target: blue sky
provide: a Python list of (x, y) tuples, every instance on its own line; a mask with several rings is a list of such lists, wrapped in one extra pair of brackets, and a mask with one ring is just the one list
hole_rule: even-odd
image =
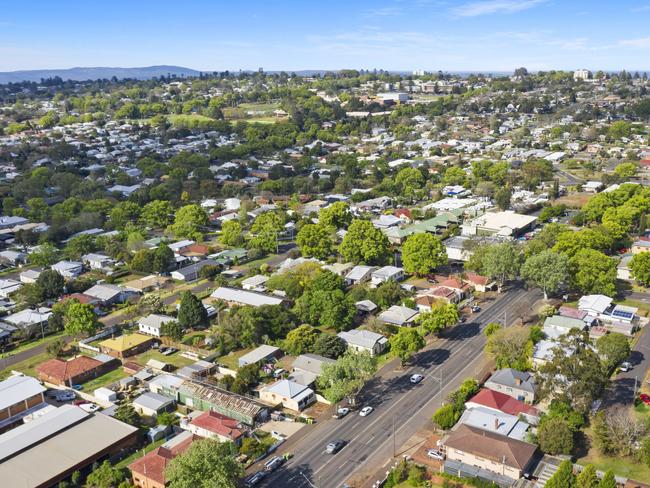
[(588, 68), (613, 70), (626, 69), (650, 70), (650, 0), (349, 0), (345, 1), (239, 0), (108, 0), (14, 1), (0, 0), (0, 70), (59, 68), (79, 66), (120, 66), (125, 67), (171, 64), (203, 70), (252, 69), (280, 70), (362, 68), (381, 68), (394, 70), (509, 71), (521, 65), (533, 70)]

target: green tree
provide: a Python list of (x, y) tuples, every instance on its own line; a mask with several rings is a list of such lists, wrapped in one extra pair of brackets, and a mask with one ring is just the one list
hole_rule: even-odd
[(398, 188), (399, 194), (401, 196), (413, 200), (420, 196), (422, 192), (421, 191), (425, 183), (425, 179), (421, 171), (415, 168), (406, 167), (400, 170), (395, 178), (395, 182)]
[(456, 324), (459, 320), (459, 314), (457, 306), (451, 303), (449, 304), (442, 304), (434, 305), (430, 311), (421, 313), (418, 317), (417, 320), (418, 325), (422, 327), (425, 332), (431, 334), (438, 334), (446, 328)]
[(114, 468), (108, 460), (107, 460), (98, 466), (96, 464), (93, 469), (86, 479), (86, 488), (115, 488), (127, 478), (121, 469)]
[(317, 380), (318, 385), (326, 399), (332, 402), (337, 403), (346, 397), (353, 405), (356, 397), (366, 383), (374, 374), (377, 367), (377, 363), (376, 359), (366, 352), (355, 353), (348, 350), (343, 356), (339, 357), (335, 363), (331, 364), (324, 364), (322, 367), (322, 373)]
[(322, 209), (319, 213), (318, 219), (319, 223), (327, 227), (331, 227), (335, 229), (345, 228), (352, 222), (352, 214), (347, 203), (343, 202), (336, 202), (331, 205)]
[(49, 266), (59, 261), (61, 256), (60, 252), (53, 244), (49, 243), (45, 243), (37, 247), (37, 249), (30, 253), (28, 258), (30, 263), (39, 266)]
[(570, 258), (574, 257), (580, 250), (591, 249), (601, 251), (607, 251), (613, 244), (611, 237), (607, 235), (598, 229), (582, 229), (576, 232), (570, 230), (559, 233), (556, 237), (556, 241), (553, 247), (553, 251), (565, 254)]
[(312, 351), (321, 333), (313, 327), (305, 324), (298, 327), (288, 333), (284, 343), (284, 347), (291, 355), (298, 355)]
[(97, 329), (99, 325), (97, 319), (93, 306), (89, 304), (83, 304), (73, 298), (67, 306), (64, 319), (64, 327), (67, 334), (77, 337), (82, 335), (89, 336), (93, 334)]
[(86, 254), (96, 250), (96, 246), (94, 237), (90, 235), (80, 235), (69, 240), (64, 250), (65, 256), (69, 259), (79, 259)]
[(208, 226), (208, 217), (204, 210), (199, 205), (193, 204), (181, 207), (176, 213), (174, 223), (169, 226), (167, 230), (178, 238), (185, 238), (200, 241), (203, 236), (201, 228)]
[(43, 298), (45, 299), (58, 297), (63, 293), (64, 289), (65, 281), (62, 275), (56, 271), (51, 269), (44, 269), (39, 275), (35, 284), (39, 289)]
[(625, 162), (620, 164), (615, 167), (614, 172), (618, 177), (622, 181), (627, 181), (635, 175), (637, 171), (637, 164), (630, 162)]
[(189, 291), (184, 291), (181, 296), (180, 304), (178, 312), (178, 323), (184, 328), (198, 328), (208, 326), (208, 321), (207, 312), (201, 301), (193, 294)]
[(577, 477), (575, 487), (578, 488), (598, 488), (599, 480), (594, 465), (588, 463), (579, 474)]
[(529, 358), (532, 353), (532, 345), (530, 342), (530, 332), (527, 328), (517, 326), (515, 327), (501, 328), (495, 331), (488, 337), (485, 348), (486, 352), (495, 359), (496, 367), (500, 369), (505, 368), (513, 368), (522, 370), (526, 370)]
[(115, 229), (123, 230), (128, 225), (138, 221), (140, 213), (140, 206), (134, 202), (127, 201), (121, 202), (114, 206), (110, 213), (110, 221)]
[(510, 207), (510, 203), (512, 194), (510, 189), (507, 187), (501, 187), (496, 191), (494, 199), (497, 206), (502, 210), (506, 210)]
[(169, 321), (162, 324), (161, 329), (161, 335), (168, 337), (176, 341), (180, 341), (183, 337), (183, 328), (178, 321)]
[(134, 408), (132, 404), (127, 402), (124, 402), (119, 405), (115, 411), (114, 418), (130, 425), (137, 427), (141, 426), (141, 420), (140, 416)]
[(546, 421), (540, 423), (537, 434), (537, 436), (541, 450), (547, 453), (555, 455), (560, 454), (564, 454), (568, 455), (572, 452), (574, 445), (574, 434), (567, 421), (560, 417), (553, 417)]
[(243, 229), (241, 225), (238, 221), (234, 220), (230, 220), (223, 223), (221, 227), (221, 234), (219, 238), (221, 243), (227, 246), (233, 246), (235, 247), (243, 245)]
[(631, 350), (629, 340), (623, 334), (614, 332), (605, 335), (599, 338), (596, 342), (597, 351), (603, 361), (605, 368), (610, 371), (624, 360), (629, 357)]
[(296, 243), (300, 250), (303, 256), (312, 257), (319, 259), (324, 259), (330, 256), (334, 250), (334, 242), (331, 233), (331, 228), (320, 224), (306, 224), (301, 228), (296, 237)]
[(425, 345), (425, 340), (416, 328), (403, 327), (398, 330), (398, 332), (390, 337), (389, 342), (391, 351), (395, 356), (399, 357), (402, 365), (406, 364), (413, 356), (418, 351)]
[(339, 248), (339, 252), (346, 261), (350, 261), (355, 263), (378, 264), (384, 263), (388, 257), (389, 251), (389, 243), (387, 237), (369, 221), (363, 220), (354, 220), (350, 225), (346, 234)]
[(642, 284), (646, 286), (650, 285), (650, 252), (643, 252), (634, 255), (630, 261), (629, 265), (632, 277)]
[(515, 243), (505, 242), (507, 243), (492, 245), (488, 246), (483, 257), (483, 266), (484, 274), (493, 279), (496, 280), (499, 291), (508, 280), (513, 279), (518, 275), (521, 263), (521, 252)]
[(153, 252), (151, 262), (151, 270), (157, 273), (163, 273), (169, 270), (175, 261), (174, 253), (168, 245), (164, 244), (160, 244)]
[(615, 476), (612, 470), (611, 469), (607, 471), (606, 471), (603, 477), (598, 485), (598, 488), (617, 488), (618, 485), (616, 481)]
[(573, 472), (573, 465), (571, 461), (567, 459), (560, 464), (557, 471), (553, 475), (546, 483), (545, 488), (572, 488), (575, 486), (576, 478)]
[(444, 430), (449, 430), (457, 423), (460, 418), (462, 411), (458, 411), (453, 404), (448, 404), (441, 407), (433, 413), (433, 419), (434, 423)]
[(521, 276), (530, 283), (541, 288), (544, 294), (544, 298), (548, 300), (548, 294), (554, 294), (561, 290), (564, 285), (568, 282), (568, 260), (566, 256), (549, 250), (545, 250), (528, 258), (524, 263), (521, 269)]
[(237, 488), (239, 479), (244, 473), (242, 465), (235, 459), (236, 449), (231, 442), (220, 442), (210, 439), (202, 439), (192, 443), (190, 447), (184, 452), (171, 460), (165, 470), (165, 475), (169, 488), (212, 488), (216, 487), (223, 488)]
[(490, 323), (488, 323), (485, 327), (483, 332), (486, 337), (490, 337), (491, 336), (496, 332), (502, 329), (502, 328), (501, 324), (494, 322)]
[(166, 200), (153, 200), (145, 205), (142, 209), (140, 216), (142, 223), (153, 228), (165, 228), (173, 222), (173, 208), (170, 202)]
[(339, 337), (335, 335), (325, 333), (321, 333), (313, 344), (313, 352), (316, 354), (333, 359), (336, 359), (344, 354), (347, 349), (346, 343)]
[(591, 249), (584, 249), (577, 252), (574, 257), (569, 260), (569, 269), (573, 287), (585, 294), (601, 294), (611, 296), (616, 295), (616, 261), (599, 251)]
[(133, 271), (138, 271), (142, 272), (149, 273), (153, 271), (153, 260), (154, 256), (152, 252), (148, 249), (139, 249), (134, 255), (129, 265), (130, 269)]
[(445, 247), (438, 238), (428, 233), (422, 233), (409, 236), (402, 247), (402, 259), (405, 271), (422, 276), (433, 272), (437, 267), (447, 263), (447, 256)]
[(282, 215), (276, 212), (265, 212), (256, 218), (251, 227), (251, 237), (248, 243), (248, 248), (253, 249), (259, 249), (267, 253), (275, 252), (278, 243), (279, 235), (284, 230), (284, 219)]

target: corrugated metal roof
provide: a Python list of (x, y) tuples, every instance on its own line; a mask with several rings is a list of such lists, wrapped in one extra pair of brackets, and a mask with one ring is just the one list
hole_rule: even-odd
[(3, 410), (15, 404), (47, 390), (41, 385), (36, 379), (28, 376), (13, 376), (4, 381), (0, 382), (0, 410)]

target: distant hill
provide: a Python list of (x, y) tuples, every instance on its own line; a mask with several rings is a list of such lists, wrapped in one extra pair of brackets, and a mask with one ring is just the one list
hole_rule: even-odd
[(105, 79), (109, 79), (113, 77), (120, 79), (128, 78), (143, 79), (171, 75), (175, 75), (179, 77), (186, 76), (198, 76), (200, 72), (192, 69), (176, 66), (161, 65), (156, 66), (128, 68), (112, 67), (78, 67), (66, 69), (29, 70), (6, 72), (0, 72), (0, 83), (4, 83), (26, 81), (33, 81), (38, 82), (42, 79), (56, 77), (60, 77), (64, 80), (84, 81), (88, 80)]

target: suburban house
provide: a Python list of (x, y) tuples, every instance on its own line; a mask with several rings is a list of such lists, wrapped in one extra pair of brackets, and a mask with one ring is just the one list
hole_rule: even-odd
[(371, 273), (371, 279), (372, 285), (377, 286), (384, 282), (391, 281), (398, 282), (404, 280), (404, 271), (402, 268), (393, 266), (385, 266), (376, 270)]
[(530, 403), (534, 403), (537, 387), (532, 373), (519, 371), (511, 368), (506, 368), (495, 371), (489, 379), (485, 382), (484, 386), (489, 389), (498, 392), (503, 393), (522, 402)]
[(203, 268), (207, 266), (211, 266), (218, 267), (219, 263), (211, 259), (206, 259), (190, 265), (176, 270), (171, 273), (171, 277), (176, 280), (188, 282), (195, 281), (201, 277), (200, 272)]
[(69, 360), (63, 360), (56, 357), (38, 365), (36, 369), (39, 379), (45, 382), (52, 384), (71, 387), (85, 382), (98, 377), (117, 367), (119, 363), (114, 359), (111, 361), (103, 361), (85, 356), (81, 355)]
[(155, 417), (159, 414), (173, 409), (175, 403), (174, 399), (160, 394), (148, 391), (142, 394), (133, 400), (132, 405), (137, 412), (148, 417)]
[(26, 263), (27, 259), (27, 254), (23, 252), (10, 250), (5, 250), (0, 252), (0, 263), (13, 267)]
[(81, 274), (83, 271), (83, 265), (81, 262), (73, 261), (59, 261), (51, 266), (51, 269), (56, 271), (64, 277), (69, 279), (74, 278)]
[(222, 300), (231, 305), (247, 305), (255, 307), (259, 307), (263, 305), (282, 305), (286, 301), (283, 297), (234, 288), (220, 286), (209, 296), (213, 299)]
[(187, 435), (179, 434), (160, 446), (138, 459), (128, 466), (131, 471), (133, 485), (139, 488), (165, 488), (166, 484), (165, 470), (172, 459), (186, 451), (196, 438), (190, 432)]
[(280, 404), (287, 409), (299, 412), (303, 410), (316, 401), (316, 397), (314, 391), (310, 388), (306, 386), (287, 379), (282, 379), (272, 384), (265, 386), (259, 390), (260, 399), (272, 405), (276, 405)]
[(476, 427), (480, 429), (523, 441), (527, 436), (531, 425), (516, 416), (492, 409), (479, 406), (465, 409), (455, 428), (465, 425), (472, 427)]
[(461, 425), (442, 441), (447, 458), (444, 463), (444, 472), (463, 477), (478, 477), (489, 481), (493, 481), (502, 486), (510, 486), (525, 473), (529, 471), (537, 451), (536, 445), (471, 426)]
[(0, 297), (5, 298), (9, 298), (9, 296), (17, 291), (22, 287), (23, 283), (12, 279), (0, 279)]
[(99, 343), (99, 347), (102, 352), (111, 356), (123, 359), (124, 358), (146, 351), (150, 348), (154, 341), (154, 337), (143, 335), (135, 332), (134, 334), (122, 335), (118, 337), (105, 340)]
[(419, 313), (418, 311), (410, 308), (398, 305), (394, 305), (389, 308), (378, 315), (379, 320), (390, 325), (400, 326), (413, 326)]
[(35, 283), (42, 270), (32, 269), (28, 269), (21, 272), (19, 276), (19, 280), (23, 283), (27, 284), (31, 284)]
[(81, 260), (83, 264), (92, 270), (111, 270), (115, 264), (115, 260), (103, 254), (95, 253), (90, 253), (82, 256)]
[(477, 291), (483, 293), (494, 289), (496, 285), (495, 281), (488, 278), (484, 276), (469, 272), (464, 275), (463, 281), (469, 284)]
[(356, 265), (345, 277), (345, 282), (347, 286), (358, 285), (366, 282), (370, 280), (373, 272), (377, 269), (376, 267), (361, 265)]
[(556, 315), (546, 318), (543, 327), (543, 331), (548, 339), (556, 339), (569, 333), (572, 329), (583, 330), (587, 327), (583, 320), (575, 318), (558, 315)]
[(241, 285), (242, 289), (250, 291), (264, 292), (266, 290), (265, 283), (268, 281), (269, 277), (260, 274), (242, 280)]
[(251, 364), (258, 364), (262, 362), (278, 359), (282, 356), (282, 351), (277, 347), (264, 344), (245, 354), (238, 359), (238, 366), (241, 367)]
[(109, 284), (97, 284), (84, 291), (84, 295), (86, 295), (96, 299), (98, 304), (105, 306), (117, 303), (123, 303), (126, 299), (126, 294), (120, 286)]
[(487, 212), (480, 216), (462, 224), (462, 235), (466, 236), (485, 235), (496, 235), (504, 237), (515, 237), (520, 235), (533, 229), (537, 221), (537, 217), (533, 216), (518, 214), (511, 210), (499, 212)]
[(50, 308), (45, 307), (41, 307), (34, 310), (30, 309), (26, 309), (3, 318), (4, 322), (8, 323), (20, 329), (37, 328), (47, 325), (48, 320), (52, 313)]
[(345, 278), (348, 273), (354, 268), (354, 264), (349, 262), (345, 263), (334, 263), (329, 265), (325, 265), (321, 268), (324, 270), (327, 270), (341, 277)]
[(480, 391), (465, 403), (466, 408), (482, 407), (502, 412), (511, 415), (525, 418), (527, 422), (535, 425), (539, 422), (540, 414), (539, 410), (532, 406), (507, 394), (496, 391), (483, 387)]
[(630, 250), (633, 255), (641, 253), (650, 251), (650, 240), (642, 239), (635, 241), (631, 246)]
[[(239, 446), (244, 435), (244, 429), (242, 425), (239, 421), (213, 411), (208, 411), (204, 412), (193, 412), (190, 415), (190, 420), (181, 422), (181, 428), (185, 429), (193, 434), (203, 438), (208, 438), (217, 440), (221, 442), (226, 442), (230, 441)], [(195, 413), (199, 415), (191, 417)]]
[(367, 352), (372, 356), (380, 354), (387, 348), (388, 339), (384, 336), (374, 332), (362, 329), (352, 329), (352, 330), (340, 332), (336, 335), (343, 340), (347, 345), (349, 349), (359, 352)]
[(638, 317), (637, 314), (638, 308), (613, 304), (613, 299), (604, 295), (585, 295), (580, 298), (578, 304), (578, 309), (587, 313), (586, 318), (599, 322), (610, 330), (628, 335), (632, 335), (636, 327)]
[(292, 372), (289, 376), (288, 379), (302, 385), (309, 386), (313, 385), (318, 377), (322, 374), (322, 365), (335, 363), (335, 360), (318, 355), (309, 353), (298, 356), (294, 361), (292, 367)]
[(157, 314), (149, 314), (148, 316), (140, 318), (138, 321), (139, 332), (157, 337), (161, 337), (163, 324), (177, 321), (177, 319), (173, 317), (165, 315)]
[(162, 287), (171, 280), (166, 277), (155, 275), (150, 275), (145, 277), (129, 281), (124, 284), (124, 289), (128, 291), (132, 291), (138, 293), (142, 293), (151, 291)]
[(16, 423), (21, 422), (21, 419), (27, 415), (46, 406), (44, 394), (46, 388), (42, 385), (33, 377), (16, 375), (0, 382), (0, 431)]

